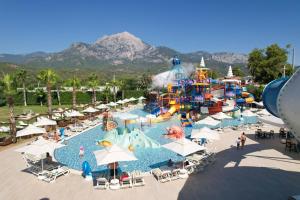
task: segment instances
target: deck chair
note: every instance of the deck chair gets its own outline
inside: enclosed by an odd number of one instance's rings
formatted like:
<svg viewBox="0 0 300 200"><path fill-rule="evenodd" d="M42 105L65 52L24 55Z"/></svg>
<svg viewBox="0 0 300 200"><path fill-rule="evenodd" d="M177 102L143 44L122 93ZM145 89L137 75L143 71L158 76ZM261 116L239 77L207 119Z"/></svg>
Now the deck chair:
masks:
<svg viewBox="0 0 300 200"><path fill-rule="evenodd" d="M109 187L109 183L107 179L108 178L102 177L100 177L96 179L96 186L93 188L98 189L108 189Z"/></svg>
<svg viewBox="0 0 300 200"><path fill-rule="evenodd" d="M156 168L151 171L155 178L159 181L163 183L166 182L171 181L171 172L170 170L166 170L162 171L161 169L157 168Z"/></svg>
<svg viewBox="0 0 300 200"><path fill-rule="evenodd" d="M144 186L145 184L145 183L144 177L141 171L133 171L132 174L132 181L133 187Z"/></svg>

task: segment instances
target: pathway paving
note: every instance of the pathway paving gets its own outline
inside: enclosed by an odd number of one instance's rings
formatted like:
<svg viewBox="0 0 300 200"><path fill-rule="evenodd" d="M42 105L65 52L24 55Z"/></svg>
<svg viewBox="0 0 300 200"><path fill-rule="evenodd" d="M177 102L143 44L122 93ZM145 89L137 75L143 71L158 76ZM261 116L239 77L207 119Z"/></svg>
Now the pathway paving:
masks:
<svg viewBox="0 0 300 200"><path fill-rule="evenodd" d="M284 147L280 142L279 138L260 140L254 140L253 130L245 132L248 137L245 148L241 150L237 150L232 146L241 132L235 131L227 131L221 134L221 140L208 145L210 149L217 148L217 161L214 165L210 166L203 172L191 176L185 180L179 180L162 184L157 182L152 176L146 177L146 186L142 187L112 191L95 190L90 182L88 182L78 175L74 174L64 177L58 178L55 183L48 183L37 180L35 176L23 171L25 168L25 163L20 154L14 151L17 147L13 147L0 152L0 158L1 162L0 167L1 174L0 179L0 199L11 200L22 200L49 199L53 200L72 199L76 200L95 199L143 199L147 200L170 199L210 199L244 199L270 199L274 200L278 199L287 199L291 195L300 194L300 154L288 152L284 152Z"/></svg>

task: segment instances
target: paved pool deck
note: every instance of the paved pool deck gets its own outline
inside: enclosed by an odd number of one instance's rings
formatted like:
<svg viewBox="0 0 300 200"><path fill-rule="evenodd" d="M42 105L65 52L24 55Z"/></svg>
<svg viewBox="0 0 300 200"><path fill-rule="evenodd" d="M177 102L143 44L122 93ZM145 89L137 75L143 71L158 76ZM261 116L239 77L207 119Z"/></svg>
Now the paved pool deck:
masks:
<svg viewBox="0 0 300 200"><path fill-rule="evenodd" d="M283 144L281 144L277 133L275 139L262 139L258 140L254 139L254 130L245 131L248 138L244 149L237 150L233 146L241 131L226 130L221 136L221 140L215 142L208 145L209 149L216 149L217 153L217 160L215 164L207 167L204 172L198 174L192 175L187 179L164 183L159 183L151 176L146 177L146 186L115 191L107 190L97 190L93 188L93 184L84 180L81 176L74 174L58 178L55 183L47 183L39 180L34 176L24 171L26 167L21 155L13 150L25 144L21 144L4 150L0 152L0 169L1 173L0 180L0 200L26 200L45 199L58 200L67 199L82 200L103 199L107 200L114 199L142 199L146 200L173 199L195 199L208 200L228 199L232 200L236 199L251 200L267 199L278 200L286 199L292 195L300 194L300 153L286 152ZM269 126L276 131L278 133L278 128Z"/></svg>

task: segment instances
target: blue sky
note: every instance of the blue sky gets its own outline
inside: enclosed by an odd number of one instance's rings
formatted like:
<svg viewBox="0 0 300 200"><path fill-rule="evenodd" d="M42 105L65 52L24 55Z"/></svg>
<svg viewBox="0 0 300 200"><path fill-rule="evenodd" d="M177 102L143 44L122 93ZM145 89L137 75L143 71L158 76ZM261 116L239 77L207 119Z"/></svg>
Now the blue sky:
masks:
<svg viewBox="0 0 300 200"><path fill-rule="evenodd" d="M199 50L205 50L211 52L226 51L247 53L256 47L261 48L273 43L277 43L283 46L290 43L296 48L296 63L300 65L300 1L296 0L210 0L203 1L199 0L150 0L146 1L140 0L97 0L80 1L73 0L65 1L54 0L50 1L42 0L20 0L0 0L0 53L27 53L37 51L55 52L67 48L71 43L79 41L91 43L104 35L125 31L130 32L139 37L149 44L167 46L183 52L189 52Z"/></svg>

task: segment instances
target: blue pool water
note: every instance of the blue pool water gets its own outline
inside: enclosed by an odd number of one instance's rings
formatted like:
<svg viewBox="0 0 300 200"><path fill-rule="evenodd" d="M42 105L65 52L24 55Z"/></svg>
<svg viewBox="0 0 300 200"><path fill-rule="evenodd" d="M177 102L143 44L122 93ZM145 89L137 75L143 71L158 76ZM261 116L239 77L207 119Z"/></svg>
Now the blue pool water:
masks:
<svg viewBox="0 0 300 200"><path fill-rule="evenodd" d="M94 128L84 132L81 134L72 138L67 141L67 145L55 151L55 156L56 160L63 164L67 165L69 167L74 169L81 170L81 166L83 161L88 161L93 171L100 171L106 169L106 166L97 166L95 157L93 151L99 150L104 148L96 144L99 140L103 139L104 132L101 128L101 125ZM167 163L170 158L174 161L181 161L183 158L175 153L162 147L153 149L149 148L141 148L135 149L134 153L138 160L129 162L124 162L118 163L122 171L131 171L135 170L148 171L154 168ZM181 125L179 119L175 116L170 120L165 122L153 124L149 127L150 126L143 126L143 131L145 135L158 142L162 145L171 142L171 140L166 138L161 135L166 133L166 127L169 127L173 125ZM222 127L231 125L237 125L242 123L238 118L233 120L224 120L222 123ZM148 114L141 110L134 110L130 113L136 114L140 116L144 116ZM79 150L80 146L84 146L85 154L83 158L79 158ZM245 119L243 123L256 123L256 117ZM185 128L185 133L188 137L191 133L192 128ZM201 126L196 126L193 128L201 128Z"/></svg>

